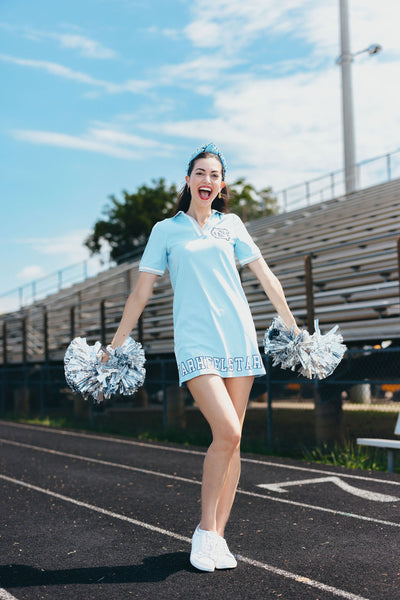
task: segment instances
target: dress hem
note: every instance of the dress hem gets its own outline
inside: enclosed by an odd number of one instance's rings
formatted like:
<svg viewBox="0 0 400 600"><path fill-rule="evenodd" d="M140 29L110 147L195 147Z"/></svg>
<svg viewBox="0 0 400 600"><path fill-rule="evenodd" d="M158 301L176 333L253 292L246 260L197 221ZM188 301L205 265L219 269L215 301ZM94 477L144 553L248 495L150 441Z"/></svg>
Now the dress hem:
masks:
<svg viewBox="0 0 400 600"><path fill-rule="evenodd" d="M222 373L215 369L204 369L201 373L195 372L189 374L179 379L179 386L182 387L184 383L190 380L203 375L208 375L212 374L220 376L223 379L227 379L243 377L261 377L266 374L265 368L262 370L258 369L253 372L237 373L238 372Z"/></svg>

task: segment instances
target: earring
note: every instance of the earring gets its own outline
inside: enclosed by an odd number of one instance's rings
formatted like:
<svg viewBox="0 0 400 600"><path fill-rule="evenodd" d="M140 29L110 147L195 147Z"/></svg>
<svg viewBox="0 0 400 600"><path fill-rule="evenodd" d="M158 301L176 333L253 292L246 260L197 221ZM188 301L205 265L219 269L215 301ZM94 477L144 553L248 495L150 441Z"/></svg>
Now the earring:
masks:
<svg viewBox="0 0 400 600"><path fill-rule="evenodd" d="M221 199L221 190L218 195L218 198Z"/></svg>

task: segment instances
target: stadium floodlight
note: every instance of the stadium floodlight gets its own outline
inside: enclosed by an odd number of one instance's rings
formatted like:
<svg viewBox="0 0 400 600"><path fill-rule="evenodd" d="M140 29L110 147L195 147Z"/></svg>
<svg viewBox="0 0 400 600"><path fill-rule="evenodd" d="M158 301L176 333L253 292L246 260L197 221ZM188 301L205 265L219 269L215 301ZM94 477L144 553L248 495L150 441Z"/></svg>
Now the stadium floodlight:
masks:
<svg viewBox="0 0 400 600"><path fill-rule="evenodd" d="M342 109L343 131L344 164L345 176L345 191L347 195L353 192L357 189L357 177L355 151L355 143L352 88L351 67L354 57L367 51L370 56L376 54L382 50L382 46L378 44L373 44L363 50L353 53L350 50L350 39L348 9L348 0L339 0L340 12L340 28L341 54L336 62L341 66L342 82Z"/></svg>
<svg viewBox="0 0 400 600"><path fill-rule="evenodd" d="M379 44L371 44L370 46L354 53L350 56L354 57L363 53L369 53L367 54L372 55L376 54L382 50L382 46Z"/></svg>
<svg viewBox="0 0 400 600"><path fill-rule="evenodd" d="M372 44L374 45L370 45L368 49L368 53L371 55L375 54L381 51L382 50L382 46L378 44Z"/></svg>

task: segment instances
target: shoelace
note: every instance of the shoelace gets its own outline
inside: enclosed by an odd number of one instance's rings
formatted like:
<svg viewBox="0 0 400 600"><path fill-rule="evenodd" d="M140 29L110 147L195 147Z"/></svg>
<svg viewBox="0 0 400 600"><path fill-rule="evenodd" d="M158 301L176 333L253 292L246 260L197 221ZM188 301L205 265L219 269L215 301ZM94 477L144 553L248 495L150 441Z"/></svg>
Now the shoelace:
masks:
<svg viewBox="0 0 400 600"><path fill-rule="evenodd" d="M212 554L214 552L217 540L216 536L211 531L210 533L202 534L202 536L201 553L206 555L208 556Z"/></svg>
<svg viewBox="0 0 400 600"><path fill-rule="evenodd" d="M218 550L222 553L230 554L229 547L228 549L227 543L225 539L219 536L217 542Z"/></svg>

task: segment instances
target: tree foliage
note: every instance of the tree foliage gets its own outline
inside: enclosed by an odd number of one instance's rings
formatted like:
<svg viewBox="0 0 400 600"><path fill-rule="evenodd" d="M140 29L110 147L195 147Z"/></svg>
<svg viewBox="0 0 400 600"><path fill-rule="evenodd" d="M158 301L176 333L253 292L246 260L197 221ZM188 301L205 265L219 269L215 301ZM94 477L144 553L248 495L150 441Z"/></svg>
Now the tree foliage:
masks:
<svg viewBox="0 0 400 600"><path fill-rule="evenodd" d="M277 200L272 194L272 187L264 188L260 190L256 190L254 186L246 182L245 178L239 178L234 183L229 186L230 194L230 211L239 215L244 222L268 215L272 215L278 212L278 205Z"/></svg>
<svg viewBox="0 0 400 600"><path fill-rule="evenodd" d="M152 185L142 185L133 193L129 193L125 190L122 191L122 200L118 199L113 195L109 196L110 203L103 208L103 217L96 222L92 232L83 243L90 249L92 255L100 253L103 246L108 244L110 251L110 258L118 263L128 260L133 253L140 253L143 249L153 226L157 222L167 217L172 216L177 197L177 190L174 184L167 186L164 178L152 180ZM230 193L229 210L239 215L243 221L247 221L271 214L275 214L278 210L277 200L272 195L271 188L265 188L258 191L243 178L239 178L229 187Z"/></svg>
<svg viewBox="0 0 400 600"><path fill-rule="evenodd" d="M164 179L152 180L152 186L143 185L139 187L135 193L130 194L126 190L122 191L123 199L119 200L113 195L109 196L110 204L104 207L103 212L104 218L98 220L95 224L93 230L84 243L93 254L100 253L103 244L107 242L110 248L110 258L118 263L123 262L125 256L142 249L147 240L153 226L156 222L170 216L176 201L177 192L175 184L168 187Z"/></svg>

